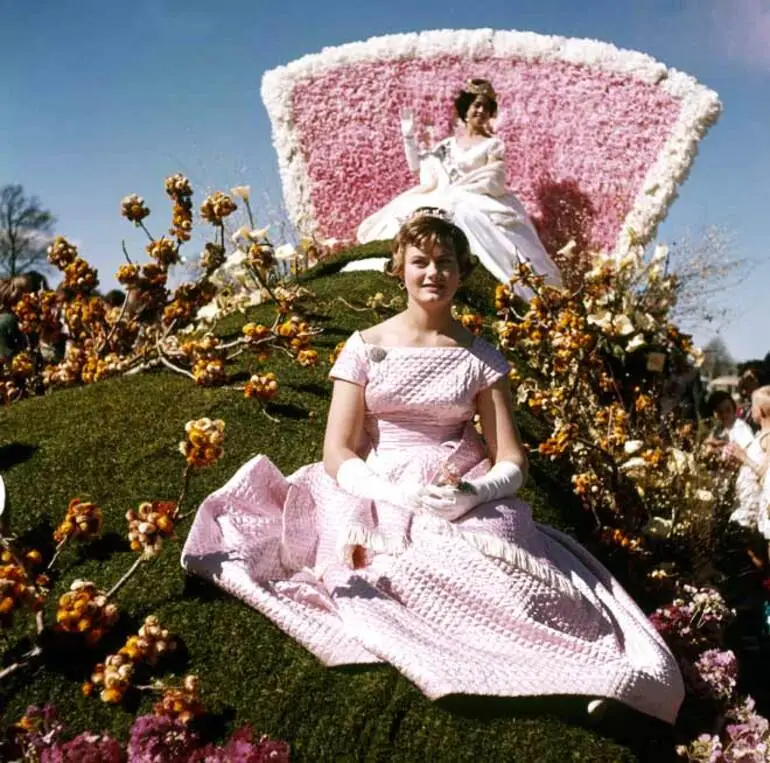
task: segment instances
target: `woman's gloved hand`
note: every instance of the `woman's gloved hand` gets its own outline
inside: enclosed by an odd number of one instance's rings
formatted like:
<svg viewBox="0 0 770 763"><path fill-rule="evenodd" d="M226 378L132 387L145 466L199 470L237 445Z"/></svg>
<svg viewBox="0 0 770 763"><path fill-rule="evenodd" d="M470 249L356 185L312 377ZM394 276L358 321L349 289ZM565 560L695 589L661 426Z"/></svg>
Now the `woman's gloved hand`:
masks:
<svg viewBox="0 0 770 763"><path fill-rule="evenodd" d="M426 486L420 499L423 506L449 521L455 521L480 504L514 496L523 483L523 474L519 466L510 461L499 461L485 475L474 480L462 482L457 486Z"/></svg>

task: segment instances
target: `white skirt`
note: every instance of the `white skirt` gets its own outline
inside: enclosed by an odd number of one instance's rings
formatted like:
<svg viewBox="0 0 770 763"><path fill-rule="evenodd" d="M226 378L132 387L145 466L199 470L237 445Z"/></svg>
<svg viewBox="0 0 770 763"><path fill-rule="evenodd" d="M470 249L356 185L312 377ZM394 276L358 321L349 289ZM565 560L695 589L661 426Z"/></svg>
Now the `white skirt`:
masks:
<svg viewBox="0 0 770 763"><path fill-rule="evenodd" d="M498 198L450 186L427 191L419 187L408 190L396 197L384 207L364 220L358 228L357 237L360 243L393 238L403 224L415 210L421 207L437 207L452 213L456 224L466 233L472 252L495 278L504 283L509 280L520 262L528 262L537 275L545 276L547 284L558 286L562 283L558 268L545 250L532 223L519 199L512 192ZM517 287L516 292L525 298L530 296L530 291Z"/></svg>

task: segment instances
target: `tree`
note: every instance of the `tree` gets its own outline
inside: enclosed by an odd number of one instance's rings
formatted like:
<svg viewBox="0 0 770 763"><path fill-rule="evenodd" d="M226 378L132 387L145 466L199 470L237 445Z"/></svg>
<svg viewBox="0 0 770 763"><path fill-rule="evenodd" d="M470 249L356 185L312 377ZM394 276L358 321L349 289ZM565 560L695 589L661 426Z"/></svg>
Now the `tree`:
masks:
<svg viewBox="0 0 770 763"><path fill-rule="evenodd" d="M702 372L710 379L736 372L736 364L727 347L724 341L721 337L717 336L712 339L703 347L704 359L702 367Z"/></svg>
<svg viewBox="0 0 770 763"><path fill-rule="evenodd" d="M23 187L17 184L10 184L0 189L0 271L9 278L32 268L43 269L47 267L47 249L52 235L55 218L50 211L43 209L37 197L25 197Z"/></svg>

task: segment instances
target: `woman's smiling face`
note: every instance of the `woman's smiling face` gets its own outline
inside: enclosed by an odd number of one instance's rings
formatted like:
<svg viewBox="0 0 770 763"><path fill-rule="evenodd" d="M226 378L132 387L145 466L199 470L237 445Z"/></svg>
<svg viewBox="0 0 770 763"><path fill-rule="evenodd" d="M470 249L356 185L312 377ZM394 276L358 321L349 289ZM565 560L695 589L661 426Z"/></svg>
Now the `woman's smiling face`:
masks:
<svg viewBox="0 0 770 763"><path fill-rule="evenodd" d="M452 301L460 283L460 276L457 258L453 252L444 250L437 246L430 251L426 252L414 246L408 246L404 255L404 284L410 299L423 306L440 306Z"/></svg>

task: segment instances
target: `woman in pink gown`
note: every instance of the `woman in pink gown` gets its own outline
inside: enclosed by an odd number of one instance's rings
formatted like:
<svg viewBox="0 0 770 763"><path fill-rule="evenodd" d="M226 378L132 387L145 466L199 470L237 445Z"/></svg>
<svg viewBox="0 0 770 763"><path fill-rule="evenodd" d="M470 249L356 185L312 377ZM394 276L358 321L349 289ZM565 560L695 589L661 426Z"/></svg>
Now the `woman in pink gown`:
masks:
<svg viewBox="0 0 770 763"><path fill-rule="evenodd" d="M652 716L673 723L684 694L677 662L639 608L598 561L567 535L533 521L529 506L514 496L526 477L526 457L513 420L507 361L493 347L459 327L450 314L453 295L471 266L467 237L438 210L420 211L403 226L395 240L391 272L404 283L409 302L406 311L349 339L330 373L334 385L322 462L304 466L287 478L262 454L242 466L229 482L202 502L183 550L183 566L209 579L261 611L327 665L390 662L431 698L457 694L509 696L562 695L614 698ZM484 436L472 424L478 412Z"/></svg>

